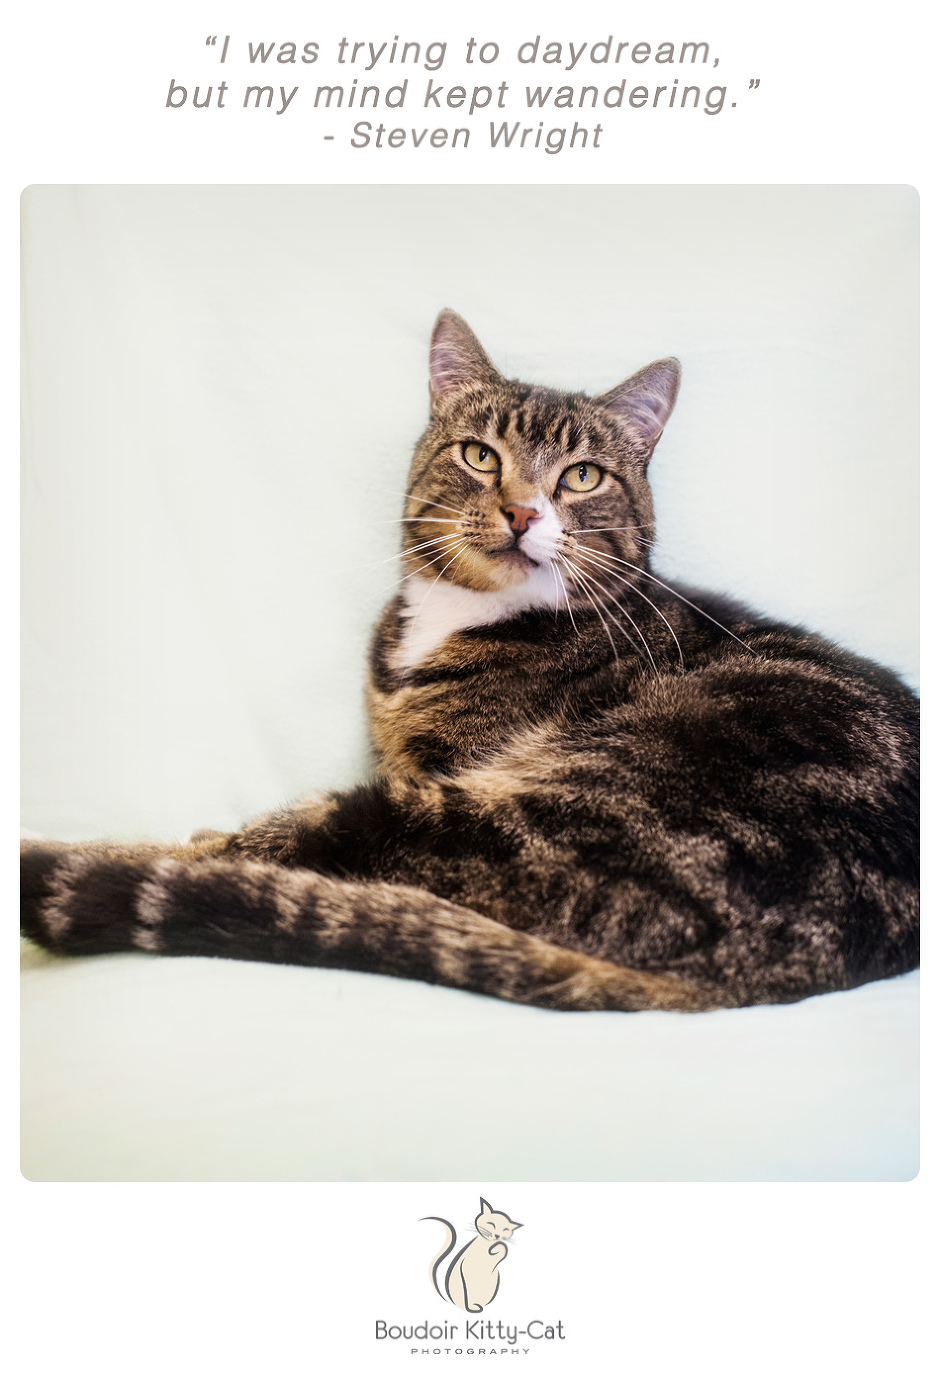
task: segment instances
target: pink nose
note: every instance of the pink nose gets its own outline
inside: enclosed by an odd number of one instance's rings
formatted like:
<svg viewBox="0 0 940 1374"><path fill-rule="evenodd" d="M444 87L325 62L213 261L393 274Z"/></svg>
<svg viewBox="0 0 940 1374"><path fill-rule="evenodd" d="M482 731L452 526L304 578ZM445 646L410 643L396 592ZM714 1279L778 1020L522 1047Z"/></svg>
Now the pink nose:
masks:
<svg viewBox="0 0 940 1374"><path fill-rule="evenodd" d="M520 533L524 532L528 529L530 524L541 518L540 514L536 509L513 505L508 505L500 509L510 523L510 528L514 531Z"/></svg>

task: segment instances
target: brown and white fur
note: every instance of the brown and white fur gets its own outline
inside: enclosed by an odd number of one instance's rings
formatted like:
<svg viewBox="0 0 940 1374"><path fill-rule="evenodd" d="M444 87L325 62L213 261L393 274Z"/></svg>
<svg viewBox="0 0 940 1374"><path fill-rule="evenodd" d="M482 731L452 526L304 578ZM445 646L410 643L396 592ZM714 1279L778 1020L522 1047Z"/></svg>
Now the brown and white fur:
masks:
<svg viewBox="0 0 940 1374"><path fill-rule="evenodd" d="M188 845L27 845L23 857L23 927L36 941L67 953L137 950L343 967L426 980L547 1008L702 1010L790 1000L900 973L918 964L917 812L918 702L893 674L804 630L773 622L719 597L666 586L650 568L654 510L645 471L679 390L679 365L671 359L656 361L603 395L565 394L503 378L463 320L446 310L435 324L431 350L431 416L413 459L404 516L402 585L377 625L371 656L369 703L377 763L374 779L352 791L300 802L229 835L198 834Z"/></svg>

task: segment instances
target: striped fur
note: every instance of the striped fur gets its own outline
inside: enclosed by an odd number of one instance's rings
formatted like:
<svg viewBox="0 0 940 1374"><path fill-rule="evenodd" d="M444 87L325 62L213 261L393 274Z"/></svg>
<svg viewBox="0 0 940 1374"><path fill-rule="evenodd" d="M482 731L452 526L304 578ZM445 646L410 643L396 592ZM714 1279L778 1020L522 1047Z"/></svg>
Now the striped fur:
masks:
<svg viewBox="0 0 940 1374"><path fill-rule="evenodd" d="M203 832L182 846L27 845L23 857L23 930L48 947L72 953L128 949L352 968L422 979L540 1006L570 1009L702 1009L786 1001L903 972L918 962L917 813L917 701L895 676L820 639L709 595L664 587L649 567L654 515L645 470L677 393L679 365L663 359L594 400L503 380L463 320L444 311L431 342L431 422L414 455L403 529L404 588L378 621L370 663L370 711L379 767L372 781L352 791L295 804L227 836Z"/></svg>

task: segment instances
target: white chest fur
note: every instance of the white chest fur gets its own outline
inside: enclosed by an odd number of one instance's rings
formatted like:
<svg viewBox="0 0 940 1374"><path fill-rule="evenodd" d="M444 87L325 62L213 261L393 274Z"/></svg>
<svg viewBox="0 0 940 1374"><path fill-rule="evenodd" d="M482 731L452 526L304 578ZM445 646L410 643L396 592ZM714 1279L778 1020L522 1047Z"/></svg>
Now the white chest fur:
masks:
<svg viewBox="0 0 940 1374"><path fill-rule="evenodd" d="M405 604L402 613L402 637L396 653L397 667L403 671L415 667L452 634L474 627L499 622L529 609L544 607L556 610L565 606L558 573L546 564L533 569L526 582L498 592L479 592L453 584L442 579L430 584L421 578L412 578L403 590Z"/></svg>

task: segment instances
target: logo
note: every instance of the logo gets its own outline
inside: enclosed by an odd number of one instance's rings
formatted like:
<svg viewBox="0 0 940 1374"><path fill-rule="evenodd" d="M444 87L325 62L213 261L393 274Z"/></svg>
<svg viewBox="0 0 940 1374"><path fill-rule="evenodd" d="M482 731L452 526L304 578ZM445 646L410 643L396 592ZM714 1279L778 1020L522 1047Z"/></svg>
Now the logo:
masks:
<svg viewBox="0 0 940 1374"><path fill-rule="evenodd" d="M444 1269L445 1263L457 1244L457 1232L450 1222L441 1217L426 1217L421 1220L439 1221L446 1229L447 1235L444 1246L432 1260L429 1273L434 1288L442 1299L467 1312L479 1312L493 1300L499 1288L500 1278L498 1267L508 1255L508 1247L521 1224L511 1220L506 1213L496 1211L481 1196L479 1213L474 1222L475 1236L456 1253Z"/></svg>
<svg viewBox="0 0 940 1374"><path fill-rule="evenodd" d="M567 1341L566 1323L559 1319L521 1319L518 1313L504 1312L498 1320L479 1315L495 1298L500 1287L501 1269L521 1225L506 1213L496 1210L481 1196L476 1220L462 1229L473 1237L462 1244L452 1223L440 1215L419 1218L420 1236L412 1233L409 1242L421 1243L421 1236L430 1236L422 1223L429 1221L441 1224L445 1231L443 1246L430 1261L429 1277L438 1299L467 1314L462 1318L450 1318L438 1310L438 1316L402 1314L403 1319L391 1321L384 1317L374 1320L374 1340L387 1348L407 1347L409 1356L424 1357L527 1355L543 1347L543 1342ZM417 1261L408 1284L418 1282Z"/></svg>

